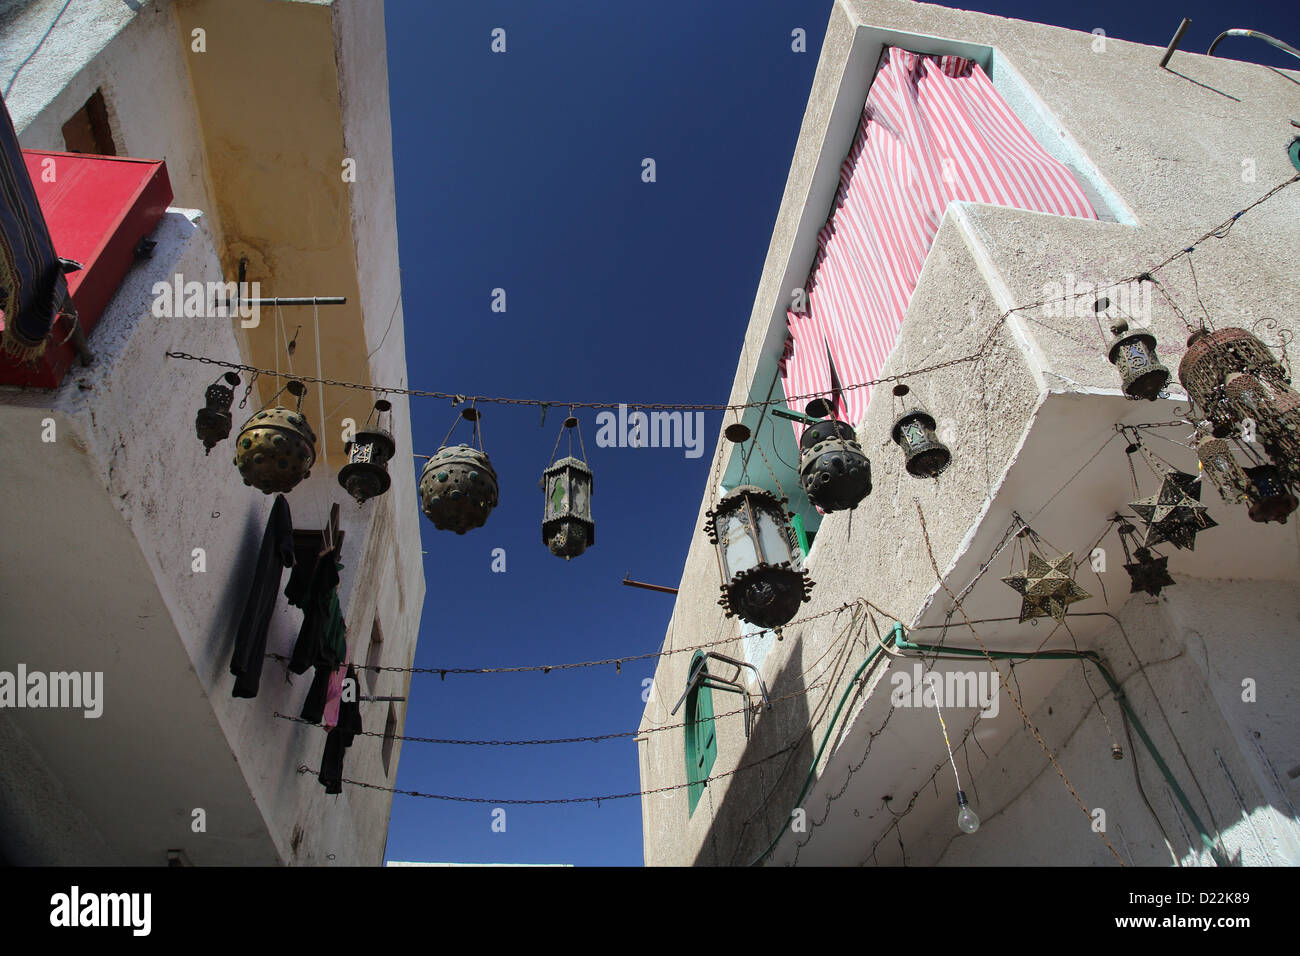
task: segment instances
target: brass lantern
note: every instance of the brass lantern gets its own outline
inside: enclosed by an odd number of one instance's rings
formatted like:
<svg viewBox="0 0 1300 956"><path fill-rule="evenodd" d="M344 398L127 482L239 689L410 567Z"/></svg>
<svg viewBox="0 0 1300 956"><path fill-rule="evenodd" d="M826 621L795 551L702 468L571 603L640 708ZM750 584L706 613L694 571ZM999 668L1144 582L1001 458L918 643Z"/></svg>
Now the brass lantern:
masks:
<svg viewBox="0 0 1300 956"><path fill-rule="evenodd" d="M242 427L237 438L234 462L243 477L244 483L266 493L287 493L308 477L315 458L315 435L300 408L307 388L302 382L295 380L289 382L281 392L287 391L298 399L295 409L278 405L258 411Z"/></svg>
<svg viewBox="0 0 1300 956"><path fill-rule="evenodd" d="M720 603L728 617L735 616L759 628L779 628L792 620L801 603L809 600L813 584L804 568L795 568L795 555L783 501L757 486L743 485L728 494L707 515L705 530L716 549L722 578Z"/></svg>
<svg viewBox="0 0 1300 956"><path fill-rule="evenodd" d="M826 418L807 427L800 439L801 460L800 467L801 482L811 502L825 512L853 509L871 492L870 462L857 440L853 427L846 422Z"/></svg>
<svg viewBox="0 0 1300 956"><path fill-rule="evenodd" d="M391 403L383 398L375 402L371 415L377 420L373 428L368 417L366 424L347 445L348 463L339 471L338 478L339 484L361 505L371 498L384 494L390 489L391 481L386 465L396 452L396 443L390 429L382 427L383 417L387 413L391 424Z"/></svg>
<svg viewBox="0 0 1300 956"><path fill-rule="evenodd" d="M1296 510L1300 503L1285 482L1277 466L1270 464L1263 464L1245 469L1245 474L1249 482L1249 489L1246 494L1249 501L1248 513L1251 520L1262 523L1273 521L1284 524L1290 514Z"/></svg>
<svg viewBox="0 0 1300 956"><path fill-rule="evenodd" d="M585 460L585 447L582 443L578 419L571 414L564 422L560 435L569 434L569 455L547 466L540 483L544 493L543 541L554 555L568 559L581 554L594 543L594 524L591 517L591 497L594 477ZM584 459L572 456L572 434L576 429ZM558 449L559 437L552 458Z"/></svg>
<svg viewBox="0 0 1300 956"><path fill-rule="evenodd" d="M229 436L232 426L232 418L230 410L234 395L233 388L241 383L239 376L233 372L227 372L205 390L205 406L197 411L195 426L197 436L205 445L205 457L215 445Z"/></svg>
<svg viewBox="0 0 1300 956"><path fill-rule="evenodd" d="M951 451L935 436L936 422L925 410L917 408L908 412L898 419L892 431L893 440L904 450L907 471L916 478L934 478L945 470L951 459Z"/></svg>
<svg viewBox="0 0 1300 956"><path fill-rule="evenodd" d="M1110 361L1120 372L1123 391L1128 398L1155 401L1168 382L1171 373L1159 360L1156 350L1157 340L1152 333L1144 329L1130 329L1127 321L1119 319L1110 327L1115 336L1109 345L1108 356Z"/></svg>

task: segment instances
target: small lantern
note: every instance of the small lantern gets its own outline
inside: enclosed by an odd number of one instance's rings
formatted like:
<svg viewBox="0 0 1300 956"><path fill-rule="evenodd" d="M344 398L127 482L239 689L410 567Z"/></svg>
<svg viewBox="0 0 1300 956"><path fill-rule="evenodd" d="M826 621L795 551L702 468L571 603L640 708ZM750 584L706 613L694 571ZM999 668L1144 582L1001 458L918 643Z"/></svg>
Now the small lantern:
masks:
<svg viewBox="0 0 1300 956"><path fill-rule="evenodd" d="M1202 471L1218 489L1222 498L1229 503L1235 504L1241 502L1250 485L1249 480L1234 456L1227 441L1219 438L1204 438L1197 444L1196 448Z"/></svg>
<svg viewBox="0 0 1300 956"><path fill-rule="evenodd" d="M1130 593L1144 592L1157 597L1164 587L1176 585L1168 571L1168 557L1157 553L1151 549L1137 544L1137 535L1135 526L1127 520L1119 519L1118 531L1125 558L1124 568L1130 577L1131 583ZM1130 554L1130 541L1137 547Z"/></svg>
<svg viewBox="0 0 1300 956"><path fill-rule="evenodd" d="M386 465L396 452L396 442L390 430L381 426L384 414L388 414L391 426L391 402L382 399L375 402L371 415L377 419L372 428L368 417L365 427L347 444L348 462L340 471L338 477L339 484L362 506L369 499L386 493L392 484Z"/></svg>
<svg viewBox="0 0 1300 956"><path fill-rule="evenodd" d="M229 436L232 426L232 418L230 410L234 395L233 388L241 383L239 376L233 372L227 372L205 390L205 406L197 411L195 426L197 436L205 445L205 457L215 445Z"/></svg>
<svg viewBox="0 0 1300 956"><path fill-rule="evenodd" d="M720 603L728 617L735 616L759 628L778 628L792 620L800 604L809 600L812 584L805 569L795 569L795 555L783 501L757 486L743 485L726 495L716 508L707 513L706 532L715 546L723 581Z"/></svg>
<svg viewBox="0 0 1300 956"><path fill-rule="evenodd" d="M847 423L833 419L825 419L807 427L800 439L801 458L800 471L802 485L813 504L825 512L853 509L871 492L870 462L857 440L853 427Z"/></svg>
<svg viewBox="0 0 1300 956"><path fill-rule="evenodd" d="M593 483L592 473L586 465L577 458L565 457L547 468L542 478L546 494L544 519L542 533L543 541L552 553L567 560L582 553L594 543L594 524L590 518L590 500Z"/></svg>
<svg viewBox="0 0 1300 956"><path fill-rule="evenodd" d="M543 541L552 553L567 560L582 553L594 543L594 524L591 518L591 495L593 487L593 475L585 461L585 447L582 443L578 418L571 415L564 421L561 436L569 433L569 455L547 466L540 483L544 492L544 518L542 528ZM579 459L572 456L572 437L574 429L578 432L580 446L584 459ZM558 436L552 458L560 443Z"/></svg>
<svg viewBox="0 0 1300 956"><path fill-rule="evenodd" d="M234 462L243 477L245 483L265 493L287 493L310 475L310 469L314 463L316 437L300 408L307 388L302 382L293 379L280 392L287 391L297 399L297 406L292 409L278 405L258 411L243 426L238 436Z"/></svg>
<svg viewBox="0 0 1300 956"><path fill-rule="evenodd" d="M913 476L919 478L934 478L945 470L951 459L951 452L935 435L936 423L933 417L920 408L908 412L898 419L892 431L893 440L904 450L907 471Z"/></svg>
<svg viewBox="0 0 1300 956"><path fill-rule="evenodd" d="M1168 368L1161 364L1156 353L1157 340L1152 333L1144 329L1130 330L1127 320L1119 319L1110 327L1115 336L1109 346L1108 355L1110 362L1116 366L1120 372L1123 391L1128 398L1155 401L1168 382L1171 374ZM1105 309L1106 299L1098 299L1098 305Z"/></svg>
<svg viewBox="0 0 1300 956"><path fill-rule="evenodd" d="M1249 490L1245 493L1249 500L1248 513L1251 520L1262 523L1274 521L1285 524L1288 516L1297 509L1300 503L1284 481L1276 465L1264 464L1244 469L1249 483Z"/></svg>

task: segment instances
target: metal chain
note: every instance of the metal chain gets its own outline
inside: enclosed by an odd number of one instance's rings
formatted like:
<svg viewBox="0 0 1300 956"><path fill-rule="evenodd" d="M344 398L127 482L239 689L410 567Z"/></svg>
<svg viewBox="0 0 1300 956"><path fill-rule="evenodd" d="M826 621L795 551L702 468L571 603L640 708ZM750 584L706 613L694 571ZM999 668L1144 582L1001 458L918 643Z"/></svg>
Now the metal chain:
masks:
<svg viewBox="0 0 1300 956"><path fill-rule="evenodd" d="M731 776L776 758L793 749L795 745L791 744L762 758L727 771L708 776L702 781L690 782L652 789L597 796L544 799L502 799L432 794L365 783L343 778L343 783L367 789L423 798L463 803L506 805L550 805L592 803L652 795L684 789L701 784L707 786L710 782ZM319 773L304 765L297 768L299 774Z"/></svg>
<svg viewBox="0 0 1300 956"><path fill-rule="evenodd" d="M559 664L477 668L451 667L407 667L384 665L367 666L366 670L418 674L437 674L444 677L448 674L483 674L537 672L548 673L553 670L565 670L599 666L614 665L651 659L674 654L694 651L736 642L740 638L733 636L724 639L686 647L663 650L639 655ZM863 597L817 613L793 620L783 627L788 628L815 620L859 605L876 606ZM264 657L285 663L290 659L281 654L267 653ZM893 617L883 610L876 608L880 613Z"/></svg>

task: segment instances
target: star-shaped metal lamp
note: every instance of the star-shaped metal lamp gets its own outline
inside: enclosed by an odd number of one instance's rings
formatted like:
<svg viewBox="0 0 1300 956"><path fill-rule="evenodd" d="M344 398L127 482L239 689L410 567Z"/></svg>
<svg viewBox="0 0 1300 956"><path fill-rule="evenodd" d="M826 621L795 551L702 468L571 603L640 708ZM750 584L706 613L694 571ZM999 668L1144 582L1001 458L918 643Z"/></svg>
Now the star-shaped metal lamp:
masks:
<svg viewBox="0 0 1300 956"><path fill-rule="evenodd" d="M1166 541L1181 549L1194 550L1196 533L1218 525L1208 514L1206 507L1200 504L1201 484L1197 476L1175 471L1164 473L1159 491L1155 495L1133 502L1129 506L1147 526L1142 544L1147 547Z"/></svg>
<svg viewBox="0 0 1300 956"><path fill-rule="evenodd" d="M1157 597L1163 587L1176 584L1167 571L1168 556L1154 555L1148 548L1140 547L1135 550L1136 561L1123 566L1131 578L1131 593L1144 592Z"/></svg>
<svg viewBox="0 0 1300 956"><path fill-rule="evenodd" d="M1069 604L1092 597L1073 580L1074 565L1072 552L1064 554L1049 562L1036 553L1030 552L1026 570L1001 579L1024 596L1019 621L1023 622L1041 616L1050 616L1059 621L1063 621Z"/></svg>

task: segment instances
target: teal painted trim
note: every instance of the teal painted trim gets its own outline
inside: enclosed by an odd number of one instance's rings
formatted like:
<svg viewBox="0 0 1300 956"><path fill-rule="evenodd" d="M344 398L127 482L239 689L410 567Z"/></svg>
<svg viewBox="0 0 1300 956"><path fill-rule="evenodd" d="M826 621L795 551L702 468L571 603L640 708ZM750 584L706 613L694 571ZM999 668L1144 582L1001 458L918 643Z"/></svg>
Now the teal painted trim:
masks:
<svg viewBox="0 0 1300 956"><path fill-rule="evenodd" d="M1300 172L1300 135L1291 142L1288 151L1289 156L1293 165Z"/></svg>
<svg viewBox="0 0 1300 956"><path fill-rule="evenodd" d="M791 520L791 525L796 535L798 545L805 559L808 557L811 547L803 516L796 513Z"/></svg>
<svg viewBox="0 0 1300 956"><path fill-rule="evenodd" d="M687 699L684 731L685 737L685 757L688 786L689 812L692 816L701 796L717 755L717 746L711 689L705 686L697 686ZM697 651L691 662L689 673L693 673L698 661L704 657L703 652ZM707 664L703 672L707 674Z"/></svg>

